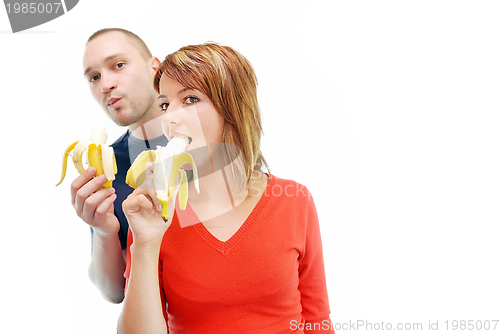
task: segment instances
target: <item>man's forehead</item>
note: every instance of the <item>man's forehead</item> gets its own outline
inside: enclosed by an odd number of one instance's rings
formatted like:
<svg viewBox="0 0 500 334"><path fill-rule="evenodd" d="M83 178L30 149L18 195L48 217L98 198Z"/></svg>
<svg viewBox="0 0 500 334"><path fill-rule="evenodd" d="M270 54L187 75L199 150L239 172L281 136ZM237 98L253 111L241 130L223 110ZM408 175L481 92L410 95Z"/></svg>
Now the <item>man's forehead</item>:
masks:
<svg viewBox="0 0 500 334"><path fill-rule="evenodd" d="M124 33L112 31L114 32L109 32L96 37L87 43L85 50L83 59L84 67L91 65L87 63L90 63L106 61L110 56L119 54L122 56L132 56L139 53Z"/></svg>

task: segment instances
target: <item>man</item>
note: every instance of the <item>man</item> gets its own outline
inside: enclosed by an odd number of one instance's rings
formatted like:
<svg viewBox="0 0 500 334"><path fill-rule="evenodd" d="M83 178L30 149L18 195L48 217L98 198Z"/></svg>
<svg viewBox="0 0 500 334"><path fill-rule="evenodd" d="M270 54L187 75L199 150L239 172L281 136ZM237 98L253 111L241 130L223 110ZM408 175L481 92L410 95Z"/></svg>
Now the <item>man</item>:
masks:
<svg viewBox="0 0 500 334"><path fill-rule="evenodd" d="M136 35L126 30L114 28L99 30L88 39L83 59L84 77L88 80L92 95L112 120L119 126L128 126L128 131L112 144L117 162L118 172L112 188L99 189L107 180L102 177L94 177L95 168L90 168L74 180L71 186L71 200L77 215L91 227L92 235L92 257L89 269L89 275L92 282L98 287L105 299L114 303L120 303L124 297L125 279L123 275L126 262L126 241L128 225L120 204L134 190L125 184L125 174L135 158L142 150L167 145L167 140L161 129L161 111L158 105L157 94L153 87L153 77L161 61L152 56L144 42Z"/></svg>

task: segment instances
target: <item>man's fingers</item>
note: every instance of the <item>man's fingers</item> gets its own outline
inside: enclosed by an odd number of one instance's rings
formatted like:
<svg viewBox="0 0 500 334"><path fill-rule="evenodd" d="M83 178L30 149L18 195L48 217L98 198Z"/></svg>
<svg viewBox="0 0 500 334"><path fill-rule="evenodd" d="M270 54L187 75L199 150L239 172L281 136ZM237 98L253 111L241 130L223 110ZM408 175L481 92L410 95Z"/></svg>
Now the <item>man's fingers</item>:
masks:
<svg viewBox="0 0 500 334"><path fill-rule="evenodd" d="M117 196L114 192L109 196L99 205L95 211L94 219L97 220L105 219L108 212L110 208L113 204ZM95 194L97 195L99 192Z"/></svg>
<svg viewBox="0 0 500 334"><path fill-rule="evenodd" d="M82 209L85 201L90 196L102 187L107 181L106 176L102 175L95 177L92 179L83 173L81 176L76 179L72 185L71 191L72 195L72 203L76 210ZM87 182L81 184L83 180L87 180Z"/></svg>
<svg viewBox="0 0 500 334"><path fill-rule="evenodd" d="M96 170L97 169L93 167L89 167L85 172L80 175L72 182L70 190L71 192L71 201L74 206L76 194L80 189L80 188L86 184L92 179L95 174Z"/></svg>
<svg viewBox="0 0 500 334"><path fill-rule="evenodd" d="M83 201L82 210L84 218L90 218L92 221L95 214L95 211L99 209L107 199L115 193L114 188L105 188L93 193L89 196Z"/></svg>

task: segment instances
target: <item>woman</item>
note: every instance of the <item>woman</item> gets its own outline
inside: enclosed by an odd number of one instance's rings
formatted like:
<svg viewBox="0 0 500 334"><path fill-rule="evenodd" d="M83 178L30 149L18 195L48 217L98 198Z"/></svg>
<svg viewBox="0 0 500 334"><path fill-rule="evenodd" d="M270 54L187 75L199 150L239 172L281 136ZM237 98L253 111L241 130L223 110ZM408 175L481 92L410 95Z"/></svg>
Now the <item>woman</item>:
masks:
<svg viewBox="0 0 500 334"><path fill-rule="evenodd" d="M179 333L317 333L333 332L330 321L319 226L313 201L305 186L260 171L267 165L260 151L261 123L256 91L257 81L250 62L232 48L210 43L184 47L166 57L156 74L154 83L163 112L163 129L169 139L178 136L189 137L188 151L193 155L198 171L200 193L196 192L193 182L189 182L189 200L186 210L180 210L177 203L173 217L166 222L162 220L158 201L153 192L142 187L135 190L122 205L130 226L126 276L127 290L118 326L120 334L137 333Z"/></svg>

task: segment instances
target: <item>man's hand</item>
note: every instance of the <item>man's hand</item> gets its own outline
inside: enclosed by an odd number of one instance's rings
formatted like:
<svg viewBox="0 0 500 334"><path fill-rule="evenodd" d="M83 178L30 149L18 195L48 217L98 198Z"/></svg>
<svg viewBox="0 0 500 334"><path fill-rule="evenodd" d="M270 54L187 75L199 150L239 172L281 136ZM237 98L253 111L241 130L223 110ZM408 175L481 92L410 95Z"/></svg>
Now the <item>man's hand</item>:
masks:
<svg viewBox="0 0 500 334"><path fill-rule="evenodd" d="M80 218L94 229L94 231L104 236L110 236L119 232L120 225L114 213L114 208L113 204L116 198L115 188L101 188L103 184L107 181L106 177L103 175L93 178L96 171L95 167L91 167L74 180L71 186L71 202L77 214Z"/></svg>
<svg viewBox="0 0 500 334"><path fill-rule="evenodd" d="M118 236L118 232L120 228L120 224L114 213L114 203L116 196L114 188L102 188L102 185L107 181L104 175L94 177L96 170L94 167L90 167L72 182L71 189L71 202L77 214L82 220L93 228L93 249L91 262L89 266L89 276L91 280L98 288L104 297L109 301L115 303L119 303L123 300L125 281L123 275L125 268L125 260Z"/></svg>

